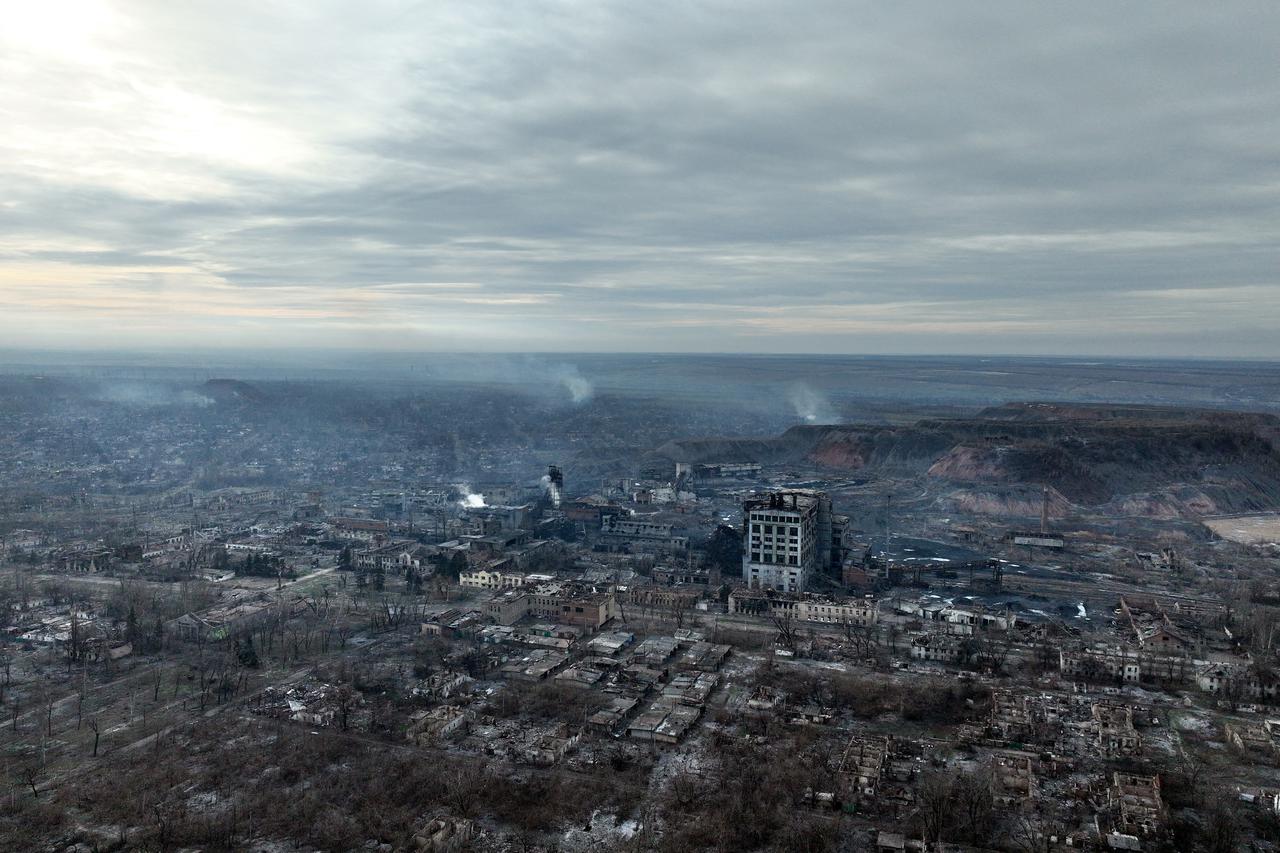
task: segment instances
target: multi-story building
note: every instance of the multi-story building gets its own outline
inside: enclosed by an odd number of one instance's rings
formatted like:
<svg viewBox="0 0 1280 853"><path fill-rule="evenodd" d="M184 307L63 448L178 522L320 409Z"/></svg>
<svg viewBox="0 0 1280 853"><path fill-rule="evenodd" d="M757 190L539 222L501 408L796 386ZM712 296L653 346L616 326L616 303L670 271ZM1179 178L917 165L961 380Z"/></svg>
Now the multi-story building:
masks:
<svg viewBox="0 0 1280 853"><path fill-rule="evenodd" d="M669 553L683 551L688 547L687 537L679 535L673 524L635 516L607 515L602 518L597 544L610 549L624 548L634 552L653 553Z"/></svg>
<svg viewBox="0 0 1280 853"><path fill-rule="evenodd" d="M1156 835L1161 831L1166 816L1161 794L1161 781L1159 776L1144 776L1114 772L1112 782L1107 791L1107 813L1098 815L1096 819L1099 825L1099 836L1106 838L1109 846L1114 849L1143 849L1131 841Z"/></svg>
<svg viewBox="0 0 1280 853"><path fill-rule="evenodd" d="M728 611L732 614L741 614L761 616L781 616L804 622L813 622L837 625L872 626L878 622L878 603L871 598L839 600L817 595L776 593L769 590L755 590L739 588L730 593L728 600Z"/></svg>
<svg viewBox="0 0 1280 853"><path fill-rule="evenodd" d="M357 552L352 556L355 568L365 571L371 571L394 574L409 568L418 569L422 568L422 560L417 556L415 543L406 541L393 543Z"/></svg>
<svg viewBox="0 0 1280 853"><path fill-rule="evenodd" d="M528 582L539 582L552 579L551 576L530 576L523 572L513 571L487 570L482 568L460 573L459 579L460 587L492 590L518 588Z"/></svg>
<svg viewBox="0 0 1280 853"><path fill-rule="evenodd" d="M571 583L540 583L500 592L486 605L486 613L499 624L509 625L527 616L554 621L561 624L584 626L595 630L621 613L613 590L598 590L585 584Z"/></svg>
<svg viewBox="0 0 1280 853"><path fill-rule="evenodd" d="M1188 658L1149 654L1144 651L1123 646L1099 644L1087 647L1065 648L1059 650L1060 670L1064 675L1090 681L1114 680L1118 682L1135 683L1141 681L1169 683L1180 683L1186 681L1193 673Z"/></svg>
<svg viewBox="0 0 1280 853"><path fill-rule="evenodd" d="M844 525L833 515L830 498L823 492L804 490L788 490L769 494L763 498L749 500L744 503L745 540L743 562L743 579L751 587L794 592L806 590L818 574L829 574L838 578L843 560Z"/></svg>
<svg viewBox="0 0 1280 853"><path fill-rule="evenodd" d="M1204 665L1196 672L1195 679L1197 685L1202 691L1234 700L1274 700L1280 693L1280 682L1271 674L1244 663L1215 663Z"/></svg>
<svg viewBox="0 0 1280 853"><path fill-rule="evenodd" d="M342 517L330 517L327 522L336 538L369 542L388 536L390 532L390 526L388 521L364 518Z"/></svg>

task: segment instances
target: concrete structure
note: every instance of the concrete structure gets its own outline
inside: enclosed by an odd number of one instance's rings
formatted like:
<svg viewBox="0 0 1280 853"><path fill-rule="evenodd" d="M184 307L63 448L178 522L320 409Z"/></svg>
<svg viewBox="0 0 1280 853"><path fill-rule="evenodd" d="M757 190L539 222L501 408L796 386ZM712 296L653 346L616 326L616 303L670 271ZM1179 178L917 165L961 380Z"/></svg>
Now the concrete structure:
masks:
<svg viewBox="0 0 1280 853"><path fill-rule="evenodd" d="M1064 537L1053 534L1029 532L1014 532L1009 535L1009 541L1016 546L1036 547L1060 550L1066 546Z"/></svg>
<svg viewBox="0 0 1280 853"><path fill-rule="evenodd" d="M1112 821L1112 832L1099 832L1100 836L1107 837L1112 847L1116 846L1111 840L1111 836L1116 835L1140 838L1156 835L1164 824L1164 807L1161 795L1161 785L1159 776L1144 776L1115 772L1107 792L1107 801Z"/></svg>
<svg viewBox="0 0 1280 853"><path fill-rule="evenodd" d="M743 508L745 533L743 564L743 580L751 587L797 592L806 590L820 572L838 578L843 561L844 526L835 522L830 499L825 493L806 490L789 490L772 493L763 498L745 501Z"/></svg>
<svg viewBox="0 0 1280 853"><path fill-rule="evenodd" d="M618 515L606 515L601 520L598 544L611 549L625 548L630 551L641 553L669 553L687 550L689 539L676 533L672 524L659 521L648 520L642 517Z"/></svg>
<svg viewBox="0 0 1280 853"><path fill-rule="evenodd" d="M851 736L842 755L838 770L842 802L853 802L861 799L874 800L881 780L884 775L890 750L890 739L886 736L856 734Z"/></svg>
<svg viewBox="0 0 1280 853"><path fill-rule="evenodd" d="M776 592L770 589L735 589L728 597L728 613L767 617L772 616L782 616L798 621L863 627L875 625L878 621L878 606L876 600L869 598L859 598L840 600L830 597L796 593Z"/></svg>
<svg viewBox="0 0 1280 853"><path fill-rule="evenodd" d="M486 605L486 615L501 624L510 625L527 616L555 621L559 623L597 629L618 615L620 611L615 594L610 590L601 591L587 585L575 583L542 583L535 586L527 586L500 593Z"/></svg>
<svg viewBox="0 0 1280 853"><path fill-rule="evenodd" d="M1110 681L1132 683L1142 681L1166 683L1181 683L1188 679L1192 669L1188 658L1177 656L1173 657L1148 653L1123 646L1095 645L1083 648L1061 649L1059 653L1061 671L1064 675L1094 682Z"/></svg>
<svg viewBox="0 0 1280 853"><path fill-rule="evenodd" d="M494 590L516 588L525 584L527 579L526 573L520 572L489 571L483 568L469 571L462 572L459 577L459 585L466 588Z"/></svg>
<svg viewBox="0 0 1280 853"><path fill-rule="evenodd" d="M701 707L690 706L673 700L667 697L660 697L643 713L628 725L628 736L642 741L673 744L677 743L701 716Z"/></svg>
<svg viewBox="0 0 1280 853"><path fill-rule="evenodd" d="M379 572L390 575L400 573L409 568L422 569L422 562L415 554L417 546L412 542L398 542L356 552L353 557L353 564L356 569L368 572Z"/></svg>
<svg viewBox="0 0 1280 853"><path fill-rule="evenodd" d="M390 532L390 525L387 521L362 518L342 517L333 517L328 520L328 524L334 535L338 538L358 541L371 542L379 538L388 536Z"/></svg>
<svg viewBox="0 0 1280 853"><path fill-rule="evenodd" d="M1100 702L1094 704L1092 710L1093 723L1097 734L1097 745L1101 754L1107 757L1135 755L1141 751L1141 739L1134 726L1132 708L1128 705Z"/></svg>

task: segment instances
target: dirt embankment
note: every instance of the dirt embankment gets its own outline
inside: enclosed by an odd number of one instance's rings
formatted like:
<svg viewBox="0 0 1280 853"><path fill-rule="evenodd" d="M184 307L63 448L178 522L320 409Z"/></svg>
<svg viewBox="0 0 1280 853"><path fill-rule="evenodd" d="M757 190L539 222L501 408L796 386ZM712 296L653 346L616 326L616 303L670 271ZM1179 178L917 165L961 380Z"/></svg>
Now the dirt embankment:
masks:
<svg viewBox="0 0 1280 853"><path fill-rule="evenodd" d="M956 488L957 505L1016 514L1038 514L1039 486L1048 486L1064 512L1071 507L1109 515L1173 518L1280 508L1280 418L1259 414L1133 407L1075 406L1059 404L1027 404L996 407L969 418L923 420L906 426L798 426L771 440L717 439L669 443L657 453L681 461L809 462L841 472L860 471L888 476L916 476ZM1025 496L999 487L1033 487Z"/></svg>

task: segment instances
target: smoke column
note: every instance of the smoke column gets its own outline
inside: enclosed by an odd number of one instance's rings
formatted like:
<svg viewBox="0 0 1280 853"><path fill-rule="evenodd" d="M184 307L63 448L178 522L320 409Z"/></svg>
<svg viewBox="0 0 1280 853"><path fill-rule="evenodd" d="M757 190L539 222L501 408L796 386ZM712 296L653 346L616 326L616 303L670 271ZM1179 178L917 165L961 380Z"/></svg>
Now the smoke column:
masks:
<svg viewBox="0 0 1280 853"><path fill-rule="evenodd" d="M805 383L796 383L789 389L788 398L796 414L807 423L834 423L840 421L828 399L821 393Z"/></svg>

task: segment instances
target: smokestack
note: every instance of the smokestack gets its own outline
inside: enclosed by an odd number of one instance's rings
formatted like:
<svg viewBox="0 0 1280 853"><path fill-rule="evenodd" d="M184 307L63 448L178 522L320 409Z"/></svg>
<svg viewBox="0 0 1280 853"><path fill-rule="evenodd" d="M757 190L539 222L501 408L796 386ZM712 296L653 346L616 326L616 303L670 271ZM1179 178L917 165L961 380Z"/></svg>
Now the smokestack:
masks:
<svg viewBox="0 0 1280 853"><path fill-rule="evenodd" d="M548 479L550 495L553 508L559 508L561 504L564 481L563 473L559 467L551 464L548 468Z"/></svg>
<svg viewBox="0 0 1280 853"><path fill-rule="evenodd" d="M1042 485L1042 507L1040 529L1040 534L1046 534L1048 530L1049 495L1047 485Z"/></svg>

